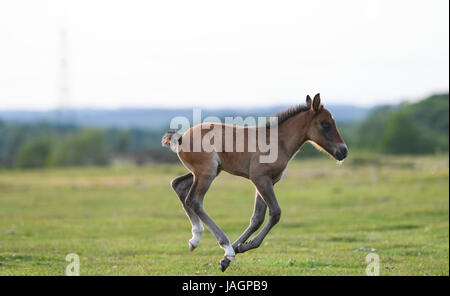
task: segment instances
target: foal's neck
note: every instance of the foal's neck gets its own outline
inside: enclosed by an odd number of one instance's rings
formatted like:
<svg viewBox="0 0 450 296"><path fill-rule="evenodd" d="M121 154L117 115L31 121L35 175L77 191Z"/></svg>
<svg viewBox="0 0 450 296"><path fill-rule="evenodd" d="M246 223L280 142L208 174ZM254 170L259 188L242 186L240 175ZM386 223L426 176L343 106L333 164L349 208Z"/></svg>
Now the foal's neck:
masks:
<svg viewBox="0 0 450 296"><path fill-rule="evenodd" d="M290 159L299 149L307 140L307 132L311 119L311 115L309 111L305 111L298 114L290 118L284 122L280 124L278 128L279 140L279 151L282 152Z"/></svg>

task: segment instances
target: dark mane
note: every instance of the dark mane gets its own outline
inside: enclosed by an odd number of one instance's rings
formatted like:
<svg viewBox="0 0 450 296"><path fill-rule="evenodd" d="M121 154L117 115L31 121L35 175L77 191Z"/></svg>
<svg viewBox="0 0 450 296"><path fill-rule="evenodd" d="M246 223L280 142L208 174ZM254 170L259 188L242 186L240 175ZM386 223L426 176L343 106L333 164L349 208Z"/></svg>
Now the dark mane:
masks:
<svg viewBox="0 0 450 296"><path fill-rule="evenodd" d="M282 124L284 122L290 118L302 112L307 111L311 108L311 106L300 104L288 108L288 109L281 111L277 112L274 116L273 114L272 117L277 117L278 119L278 125ZM270 122L267 122L267 123L266 127L270 127Z"/></svg>

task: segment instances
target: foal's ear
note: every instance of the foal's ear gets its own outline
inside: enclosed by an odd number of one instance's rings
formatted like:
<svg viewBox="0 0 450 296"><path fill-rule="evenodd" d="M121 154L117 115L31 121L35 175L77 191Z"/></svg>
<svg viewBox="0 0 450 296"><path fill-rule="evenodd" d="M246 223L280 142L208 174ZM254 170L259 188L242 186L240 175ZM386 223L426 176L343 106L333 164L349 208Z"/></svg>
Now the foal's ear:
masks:
<svg viewBox="0 0 450 296"><path fill-rule="evenodd" d="M315 112L319 112L322 108L320 96L320 93L316 94L313 100L312 107L313 111Z"/></svg>
<svg viewBox="0 0 450 296"><path fill-rule="evenodd" d="M311 97L308 95L307 94L306 101L306 106L310 107L312 102Z"/></svg>

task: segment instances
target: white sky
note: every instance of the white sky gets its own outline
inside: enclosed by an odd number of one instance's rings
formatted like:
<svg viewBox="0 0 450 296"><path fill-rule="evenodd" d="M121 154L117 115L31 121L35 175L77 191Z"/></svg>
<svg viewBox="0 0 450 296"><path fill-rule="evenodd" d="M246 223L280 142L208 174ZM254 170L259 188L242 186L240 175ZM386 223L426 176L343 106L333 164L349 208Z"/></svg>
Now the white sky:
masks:
<svg viewBox="0 0 450 296"><path fill-rule="evenodd" d="M59 93L61 46L61 28L66 24L68 34L69 80L70 96L64 105L72 107L130 107L253 106L303 102L305 95L320 92L325 103L367 105L383 103L395 103L403 99L417 99L430 93L449 90L449 0L334 1L192 1L113 1L85 0L63 1L10 0L0 2L0 109L51 109L62 105Z"/></svg>

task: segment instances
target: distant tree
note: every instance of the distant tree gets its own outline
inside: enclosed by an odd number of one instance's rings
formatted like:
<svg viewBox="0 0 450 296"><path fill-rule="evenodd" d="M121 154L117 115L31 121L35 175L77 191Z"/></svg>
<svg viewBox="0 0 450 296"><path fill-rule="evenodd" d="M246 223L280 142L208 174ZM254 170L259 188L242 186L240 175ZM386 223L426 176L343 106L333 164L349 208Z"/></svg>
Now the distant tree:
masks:
<svg viewBox="0 0 450 296"><path fill-rule="evenodd" d="M394 111L391 106L381 106L373 110L367 119L358 126L357 131L357 138L356 143L359 147L372 152L379 151L381 148L380 138L381 139L386 128L386 124Z"/></svg>
<svg viewBox="0 0 450 296"><path fill-rule="evenodd" d="M59 142L52 153L50 163L55 166L81 166L85 165L89 166L98 165L106 165L108 162L108 154L106 145L105 134L99 130L84 130L81 132L70 136Z"/></svg>
<svg viewBox="0 0 450 296"><path fill-rule="evenodd" d="M418 128L424 136L428 146L430 147L432 151L448 151L449 147L449 94L437 94L439 95L434 95L420 102L408 106L407 110L411 115Z"/></svg>
<svg viewBox="0 0 450 296"><path fill-rule="evenodd" d="M131 139L130 132L126 131L120 131L117 137L114 149L116 153L123 154L129 151L131 146Z"/></svg>
<svg viewBox="0 0 450 296"><path fill-rule="evenodd" d="M421 125L425 125L436 132L442 132L448 135L449 131L449 94L437 94L430 97L417 103L409 105L408 109L412 114L414 120L419 122Z"/></svg>
<svg viewBox="0 0 450 296"><path fill-rule="evenodd" d="M22 168L34 168L43 167L47 164L49 156L51 151L52 145L50 139L36 139L29 141L25 144L19 149L16 164L17 167Z"/></svg>
<svg viewBox="0 0 450 296"><path fill-rule="evenodd" d="M26 142L27 139L24 127L18 126L12 126L5 130L4 138L3 149L2 153L4 157L6 165L10 167L14 166L15 162L17 158L17 154L22 145Z"/></svg>
<svg viewBox="0 0 450 296"><path fill-rule="evenodd" d="M411 154L428 153L433 152L431 147L426 144L425 138L415 124L411 116L408 112L402 110L394 113L388 120L384 134L380 142L382 151L387 153L398 154Z"/></svg>

